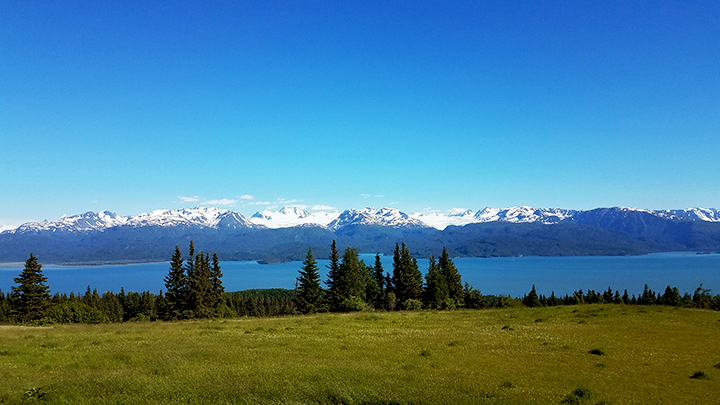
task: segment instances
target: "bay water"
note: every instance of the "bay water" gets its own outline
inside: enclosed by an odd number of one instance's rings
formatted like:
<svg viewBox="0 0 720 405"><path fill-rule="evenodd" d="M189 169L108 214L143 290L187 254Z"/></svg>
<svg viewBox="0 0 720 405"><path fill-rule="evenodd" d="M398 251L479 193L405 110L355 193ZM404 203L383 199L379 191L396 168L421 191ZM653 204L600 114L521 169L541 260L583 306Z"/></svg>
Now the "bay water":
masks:
<svg viewBox="0 0 720 405"><path fill-rule="evenodd" d="M670 253L660 253L640 256L515 257L511 258L459 258L453 260L464 281L488 296L501 294L517 297L528 293L534 284L538 293L548 295L553 292L557 295L569 294L579 289L587 290L604 291L609 287L622 292L626 288L630 295L641 293L646 283L654 291L662 293L666 286L678 287L681 293L693 293L700 283L714 295L720 293L720 254ZM121 287L126 291L149 291L157 293L165 289L163 280L169 269L169 262L124 265L71 267L43 265L43 273L48 279L47 284L53 293L84 293L88 286L100 293L107 291L119 292ZM261 264L251 261L221 261L222 278L226 291L233 291L262 288L294 288L296 278L302 265L301 261L273 264ZM21 266L9 267L0 267L0 290L8 293L15 284L13 280L22 270ZM392 273L392 256L380 256L385 272ZM318 260L322 280L326 279L328 260ZM361 254L360 258L370 265L374 265L374 254ZM418 264L424 275L429 264L428 259L418 259Z"/></svg>

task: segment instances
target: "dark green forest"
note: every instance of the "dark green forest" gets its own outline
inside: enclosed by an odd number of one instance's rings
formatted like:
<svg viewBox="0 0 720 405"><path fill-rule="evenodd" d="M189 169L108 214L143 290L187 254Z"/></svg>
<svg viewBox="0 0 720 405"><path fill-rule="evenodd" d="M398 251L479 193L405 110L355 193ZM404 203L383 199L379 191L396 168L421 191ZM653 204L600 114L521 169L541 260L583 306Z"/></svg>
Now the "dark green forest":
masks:
<svg viewBox="0 0 720 405"><path fill-rule="evenodd" d="M669 286L662 293L653 291L646 285L642 292L630 295L626 289L622 291L609 288L605 291L581 290L562 296L537 294L534 286L522 297L486 295L462 281L462 276L445 248L437 257L431 256L424 277L405 243L395 244L392 269L384 269L377 253L372 265L360 260L357 248L348 247L341 253L333 240L329 252L328 278L323 281L311 248L307 252L298 273L295 289L262 289L225 292L222 283L222 273L217 254L197 253L191 240L186 260L177 246L172 255L163 293L125 291L100 293L89 286L84 294L51 294L38 259L31 253L21 273L14 280L16 284L9 293L0 292L0 323L43 325L50 324L120 322L173 321L198 318L267 317L327 312L427 310L482 309L526 306L533 307L588 304L657 305L720 310L720 295L714 295L700 285L693 294L681 294L677 288Z"/></svg>

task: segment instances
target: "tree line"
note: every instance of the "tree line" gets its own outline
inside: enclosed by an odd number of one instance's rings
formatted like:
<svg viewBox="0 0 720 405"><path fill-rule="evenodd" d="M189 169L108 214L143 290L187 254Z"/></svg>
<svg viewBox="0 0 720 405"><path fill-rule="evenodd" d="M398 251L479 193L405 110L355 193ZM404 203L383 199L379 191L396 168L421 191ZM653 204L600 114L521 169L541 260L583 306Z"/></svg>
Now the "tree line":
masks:
<svg viewBox="0 0 720 405"><path fill-rule="evenodd" d="M356 311L365 309L388 310L415 310L423 308L438 309L449 309L463 307L466 299L473 303L482 299L479 291L473 289L466 283L463 288L460 274L444 248L437 262L434 257L430 257L430 266L424 279L418 266L417 259L412 256L405 244L396 244L393 256L392 274L384 270L380 258L380 254L376 254L374 264L370 266L360 259L357 248L347 247L341 257L334 240L330 248L327 278L324 283L327 288L323 289L318 267L311 250L309 249L296 281L295 297L298 313L308 313L328 311L337 312Z"/></svg>
<svg viewBox="0 0 720 405"><path fill-rule="evenodd" d="M720 295L713 296L709 290L700 285L693 295L680 293L678 289L668 286L663 293L652 291L647 284L638 296L609 288L605 291L581 290L562 296L537 294L535 287L521 297L485 295L465 283L445 248L438 258L431 257L424 277L405 243L396 244L393 256L392 272L385 270L377 253L373 264L367 264L359 258L358 249L347 247L341 256L333 240L328 257L327 280L321 280L320 271L310 249L298 272L295 289L267 289L224 292L219 257L196 251L191 241L186 260L177 246L170 260L170 268L165 279L165 292L125 292L122 287L119 293L107 292L100 294L88 286L84 294L51 294L37 258L31 253L9 294L0 291L0 322L41 324L145 321L244 316L274 316L328 312L416 310L425 309L441 310L462 308L473 309L525 306L530 307L588 304L660 305L720 310Z"/></svg>

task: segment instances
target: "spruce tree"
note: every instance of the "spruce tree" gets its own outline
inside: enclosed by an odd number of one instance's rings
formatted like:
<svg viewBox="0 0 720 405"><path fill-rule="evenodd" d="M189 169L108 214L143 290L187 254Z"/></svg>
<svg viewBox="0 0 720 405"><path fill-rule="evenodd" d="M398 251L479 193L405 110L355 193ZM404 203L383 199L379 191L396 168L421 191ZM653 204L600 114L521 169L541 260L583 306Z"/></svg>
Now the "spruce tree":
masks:
<svg viewBox="0 0 720 405"><path fill-rule="evenodd" d="M408 248L402 242L402 246L399 252L399 257L396 264L394 263L395 292L398 302L403 303L409 299L422 299L422 275L418 267L416 259L410 255Z"/></svg>
<svg viewBox="0 0 720 405"><path fill-rule="evenodd" d="M462 302L463 294L463 287L460 275L452 260L449 257L445 247L443 247L443 251L439 261L440 272L445 276L448 290L448 297L454 300L458 303Z"/></svg>
<svg viewBox="0 0 720 405"><path fill-rule="evenodd" d="M193 241L190 241L189 246L188 258L186 262L185 272L185 276L189 279L194 276L193 275L194 271L195 273L195 252L194 245Z"/></svg>
<svg viewBox="0 0 720 405"><path fill-rule="evenodd" d="M214 308L217 308L225 304L224 297L224 287L221 279L223 275L219 264L219 260L217 254L213 252L212 262L212 266L210 270L210 278L212 302Z"/></svg>
<svg viewBox="0 0 720 405"><path fill-rule="evenodd" d="M526 295L522 301L523 304L528 307L538 307L542 306L542 305L536 292L535 285L533 285L531 290L530 293Z"/></svg>
<svg viewBox="0 0 720 405"><path fill-rule="evenodd" d="M448 289L445 276L442 274L434 256L430 256L429 265L425 278L424 303L428 308L439 309L443 307L445 301L448 297Z"/></svg>
<svg viewBox="0 0 720 405"><path fill-rule="evenodd" d="M171 259L169 273L164 280L165 284L166 292L165 296L167 313L165 315L166 318L170 318L179 317L182 312L185 308L185 299L187 292L187 281L181 253L177 245Z"/></svg>
<svg viewBox="0 0 720 405"><path fill-rule="evenodd" d="M51 299L48 286L46 285L47 279L42 273L42 265L38 263L37 258L31 253L29 258L25 263L24 270L20 273L18 277L13 279L19 286L11 288L11 310L24 322L42 318L43 317Z"/></svg>
<svg viewBox="0 0 720 405"><path fill-rule="evenodd" d="M376 309L385 308L386 290L386 279L384 273L384 271L379 253L376 253L374 266L372 270L373 272L373 278L377 285L378 293L375 298L374 302L374 306Z"/></svg>
<svg viewBox="0 0 720 405"><path fill-rule="evenodd" d="M210 279L209 256L201 251L196 257L194 263L194 270L188 278L188 285L189 309L194 311L194 316L199 317L208 317L212 315L212 301L211 292L212 288Z"/></svg>
<svg viewBox="0 0 720 405"><path fill-rule="evenodd" d="M342 261L339 267L338 282L336 283L337 297L340 303L352 297L357 297L365 301L365 279L364 274L367 267L359 260L358 249L347 247L343 255Z"/></svg>
<svg viewBox="0 0 720 405"><path fill-rule="evenodd" d="M300 275L297 279L297 285L295 299L298 310L302 313L314 313L322 310L322 289L320 283L320 276L318 267L310 249L309 249L301 270L298 271Z"/></svg>
<svg viewBox="0 0 720 405"><path fill-rule="evenodd" d="M330 262L326 267L328 268L328 278L325 282L328 288L327 295L327 301L330 309L334 311L338 309L340 300L338 294L338 288L337 284L339 276L340 257L336 247L336 241L333 240L328 258Z"/></svg>
<svg viewBox="0 0 720 405"><path fill-rule="evenodd" d="M400 279L402 270L400 258L400 249L398 243L396 243L393 255L393 271L391 279L389 279L387 283L387 291L395 293L397 299L398 282Z"/></svg>

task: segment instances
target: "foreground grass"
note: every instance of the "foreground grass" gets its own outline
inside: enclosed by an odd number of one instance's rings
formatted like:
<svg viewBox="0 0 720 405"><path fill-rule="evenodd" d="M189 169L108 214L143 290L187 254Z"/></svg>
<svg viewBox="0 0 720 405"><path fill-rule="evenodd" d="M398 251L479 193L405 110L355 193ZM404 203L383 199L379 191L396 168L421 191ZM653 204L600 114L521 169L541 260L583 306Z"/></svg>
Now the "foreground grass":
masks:
<svg viewBox="0 0 720 405"><path fill-rule="evenodd" d="M587 305L572 307L468 311L334 314L266 319L245 319L167 323L81 325L37 328L0 327L0 402L11 403L39 400L51 403L289 403L350 404L370 403L469 404L547 404L574 403L645 404L716 403L720 391L720 316L719 312L659 307L630 307L614 305Z"/></svg>

